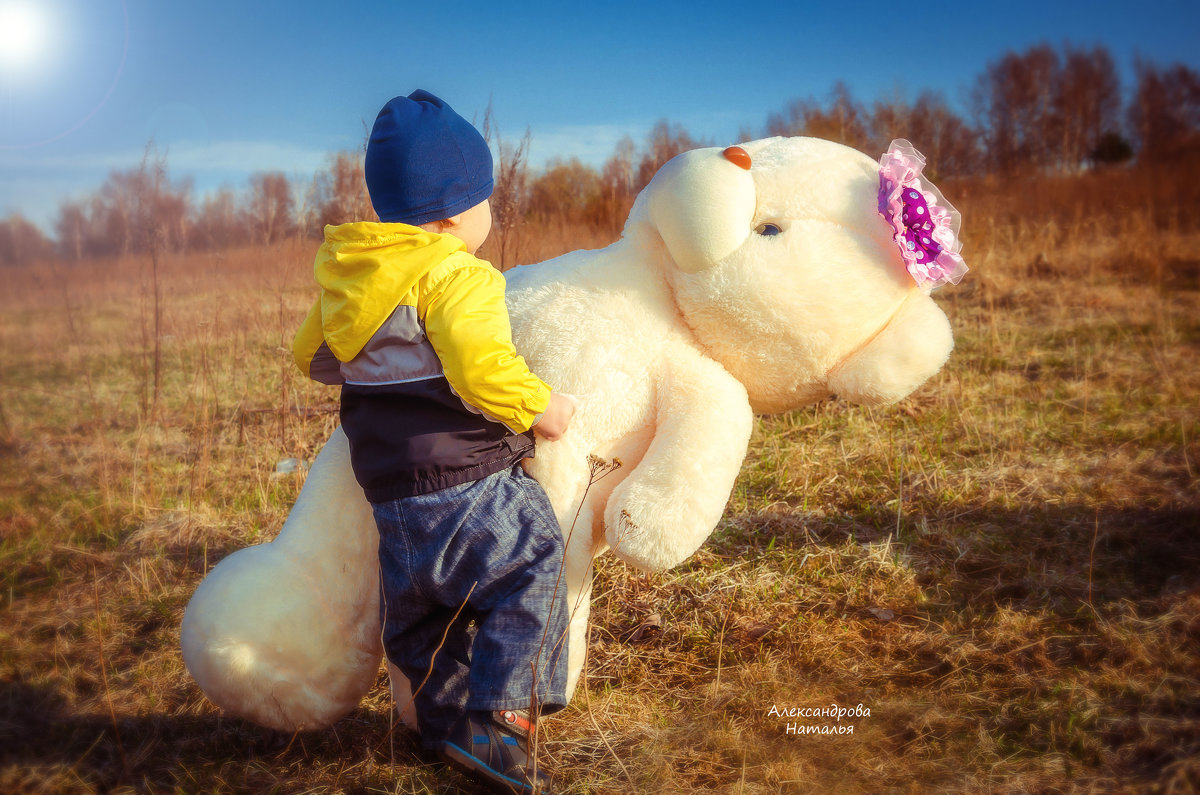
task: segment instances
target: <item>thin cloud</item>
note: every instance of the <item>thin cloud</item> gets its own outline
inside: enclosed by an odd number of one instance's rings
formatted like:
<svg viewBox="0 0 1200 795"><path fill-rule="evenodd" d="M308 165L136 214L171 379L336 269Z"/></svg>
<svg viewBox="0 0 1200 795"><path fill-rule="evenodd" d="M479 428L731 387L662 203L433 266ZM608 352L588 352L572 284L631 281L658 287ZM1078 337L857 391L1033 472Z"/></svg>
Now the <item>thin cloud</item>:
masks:
<svg viewBox="0 0 1200 795"><path fill-rule="evenodd" d="M181 177L200 172L242 173L249 174L260 171L275 171L311 173L322 167L332 151L277 141L219 141L208 143L178 141L153 148L150 153L164 156L172 176ZM135 168L147 153L144 148L102 153L59 154L39 157L25 152L0 152L0 167L7 170L104 171Z"/></svg>
<svg viewBox="0 0 1200 795"><path fill-rule="evenodd" d="M535 169L543 168L554 159L568 160L575 157L585 164L598 169L612 156L618 143L628 135L639 152L644 149L647 137L659 120L653 119L608 124L561 125L532 129L528 160ZM736 143L742 141L741 129L746 126L744 118L737 111L727 111L708 113L702 116L677 119L665 119L672 124L680 124L702 143L711 138L712 145ZM506 134L505 142L515 142L518 138Z"/></svg>
<svg viewBox="0 0 1200 795"><path fill-rule="evenodd" d="M194 144L190 142L173 143L167 150L167 163L173 169L196 172L202 171L243 172L247 174L259 171L282 171L288 173L311 173L324 166L332 151L299 145L269 141L222 141L209 144Z"/></svg>
<svg viewBox="0 0 1200 795"><path fill-rule="evenodd" d="M529 161L535 168L541 168L554 159L568 160L575 157L585 164L598 168L611 156L620 140L628 135L637 145L643 140L652 125L618 124L595 124L591 125L563 125L531 130ZM518 140L506 136L505 141Z"/></svg>

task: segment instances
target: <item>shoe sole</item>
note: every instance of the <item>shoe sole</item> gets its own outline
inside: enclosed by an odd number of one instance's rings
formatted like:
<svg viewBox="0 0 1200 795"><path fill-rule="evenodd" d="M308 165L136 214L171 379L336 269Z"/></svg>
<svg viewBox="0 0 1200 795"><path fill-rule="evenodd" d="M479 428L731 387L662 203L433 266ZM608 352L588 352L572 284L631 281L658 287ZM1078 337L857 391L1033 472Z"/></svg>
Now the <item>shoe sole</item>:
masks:
<svg viewBox="0 0 1200 795"><path fill-rule="evenodd" d="M450 760L467 770L493 783L502 783L509 786L513 792L534 794L535 790L529 785L505 775L487 765L484 761L478 758L451 742L447 741L443 743L442 753Z"/></svg>

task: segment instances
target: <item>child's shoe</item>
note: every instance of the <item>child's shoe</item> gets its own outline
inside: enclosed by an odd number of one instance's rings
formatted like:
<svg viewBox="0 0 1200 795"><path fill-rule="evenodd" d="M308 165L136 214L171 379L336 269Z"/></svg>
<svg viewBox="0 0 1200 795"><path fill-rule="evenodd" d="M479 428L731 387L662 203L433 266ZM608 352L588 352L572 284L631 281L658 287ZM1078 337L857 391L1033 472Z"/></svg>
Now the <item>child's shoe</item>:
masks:
<svg viewBox="0 0 1200 795"><path fill-rule="evenodd" d="M503 710L492 712L468 712L452 727L449 738L440 747L442 756L459 767L481 778L503 792L547 794L551 792L551 776L539 769L534 773L534 763L529 754L528 739L534 728L523 710Z"/></svg>

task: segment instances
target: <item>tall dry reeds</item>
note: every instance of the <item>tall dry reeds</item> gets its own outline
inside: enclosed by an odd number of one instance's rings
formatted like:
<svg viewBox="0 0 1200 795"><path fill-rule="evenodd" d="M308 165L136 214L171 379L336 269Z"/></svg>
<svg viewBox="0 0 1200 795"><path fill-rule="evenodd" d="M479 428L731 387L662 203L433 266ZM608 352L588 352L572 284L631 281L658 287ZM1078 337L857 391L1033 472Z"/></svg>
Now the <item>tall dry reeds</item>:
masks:
<svg viewBox="0 0 1200 795"><path fill-rule="evenodd" d="M496 170L494 190L490 200L493 222L488 248L492 262L503 271L515 266L518 262L528 194L528 151L531 140L531 133L528 129L515 146L504 140L496 126L492 107L489 102L482 124L482 132L485 139L497 152Z"/></svg>

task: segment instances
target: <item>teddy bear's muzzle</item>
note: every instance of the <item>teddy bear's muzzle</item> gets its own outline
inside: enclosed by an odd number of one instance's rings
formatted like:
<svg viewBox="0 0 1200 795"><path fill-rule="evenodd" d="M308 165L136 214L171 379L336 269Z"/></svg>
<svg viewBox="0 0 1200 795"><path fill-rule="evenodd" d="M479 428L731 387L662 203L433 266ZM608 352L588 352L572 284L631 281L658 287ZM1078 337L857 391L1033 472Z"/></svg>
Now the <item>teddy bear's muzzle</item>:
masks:
<svg viewBox="0 0 1200 795"><path fill-rule="evenodd" d="M828 392L856 404L871 406L884 405L901 400L940 370L953 350L953 338L949 321L944 313L928 295L914 289L884 327L830 370L827 380Z"/></svg>

